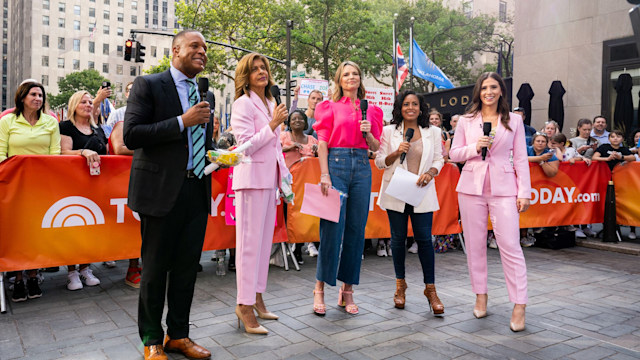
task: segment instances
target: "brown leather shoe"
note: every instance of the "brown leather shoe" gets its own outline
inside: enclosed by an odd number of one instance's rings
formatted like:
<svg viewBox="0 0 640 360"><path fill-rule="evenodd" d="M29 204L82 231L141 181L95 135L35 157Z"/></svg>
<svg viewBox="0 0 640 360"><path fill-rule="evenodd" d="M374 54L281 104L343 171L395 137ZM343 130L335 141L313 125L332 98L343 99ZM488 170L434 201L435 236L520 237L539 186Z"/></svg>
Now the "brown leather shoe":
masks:
<svg viewBox="0 0 640 360"><path fill-rule="evenodd" d="M208 350L203 347L196 344L190 338L174 339L170 339L167 334L165 338L164 350L167 352L181 353L185 356L190 359L210 359L211 354Z"/></svg>
<svg viewBox="0 0 640 360"><path fill-rule="evenodd" d="M424 289L424 294L427 298L430 306L430 310L432 310L435 315L440 315L444 313L444 307L437 295L436 289L434 284L426 284L425 291Z"/></svg>
<svg viewBox="0 0 640 360"><path fill-rule="evenodd" d="M405 279L396 279L396 291L394 295L394 299L395 307L400 309L404 309L405 305L405 294L407 287Z"/></svg>
<svg viewBox="0 0 640 360"><path fill-rule="evenodd" d="M144 359L147 360L168 360L168 358L165 353L162 345L151 345L149 346L145 346L144 349Z"/></svg>

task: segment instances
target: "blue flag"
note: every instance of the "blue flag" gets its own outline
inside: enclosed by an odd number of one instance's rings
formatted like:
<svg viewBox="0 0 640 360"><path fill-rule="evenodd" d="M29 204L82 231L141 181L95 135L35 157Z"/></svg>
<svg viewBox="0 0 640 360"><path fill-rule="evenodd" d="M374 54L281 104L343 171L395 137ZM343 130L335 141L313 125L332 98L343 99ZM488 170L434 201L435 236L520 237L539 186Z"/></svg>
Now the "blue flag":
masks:
<svg viewBox="0 0 640 360"><path fill-rule="evenodd" d="M431 82L438 88L446 88L444 89L454 88L454 86L448 78L428 57L420 48L414 38L413 45L413 75L414 75L423 79Z"/></svg>

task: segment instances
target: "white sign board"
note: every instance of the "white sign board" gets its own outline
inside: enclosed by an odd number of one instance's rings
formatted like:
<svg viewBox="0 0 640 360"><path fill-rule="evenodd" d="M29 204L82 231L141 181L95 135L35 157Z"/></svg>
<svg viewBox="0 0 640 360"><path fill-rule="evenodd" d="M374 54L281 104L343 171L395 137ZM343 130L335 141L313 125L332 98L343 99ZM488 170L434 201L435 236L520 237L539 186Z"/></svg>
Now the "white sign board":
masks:
<svg viewBox="0 0 640 360"><path fill-rule="evenodd" d="M392 114L394 102L394 93L393 88L366 88L366 98L370 105L375 105L381 108L383 112L383 119L388 122L392 119Z"/></svg>
<svg viewBox="0 0 640 360"><path fill-rule="evenodd" d="M299 98L307 98L313 90L318 90L322 92L325 100L328 96L329 83L325 80L309 79L300 79L300 87Z"/></svg>

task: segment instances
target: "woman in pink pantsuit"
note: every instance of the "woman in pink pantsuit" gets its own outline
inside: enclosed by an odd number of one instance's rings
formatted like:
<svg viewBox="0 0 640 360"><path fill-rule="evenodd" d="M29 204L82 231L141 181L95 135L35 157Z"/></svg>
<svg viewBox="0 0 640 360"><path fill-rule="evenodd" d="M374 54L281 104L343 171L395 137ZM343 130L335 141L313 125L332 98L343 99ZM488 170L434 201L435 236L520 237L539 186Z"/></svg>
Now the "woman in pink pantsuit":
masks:
<svg viewBox="0 0 640 360"><path fill-rule="evenodd" d="M525 327L525 308L527 301L527 282L525 261L519 241L519 213L528 210L530 195L530 178L523 122L521 116L509 112L505 83L497 73L483 73L476 83L468 113L460 118L449 155L452 162L465 162L457 187L462 224L466 240L467 258L472 288L477 297L473 313L476 318L486 317L488 297L486 247L487 220L490 215L500 253L510 301L515 303L510 324L511 331L522 331ZM483 122L492 124L490 136L483 136ZM484 161L481 154L483 146L488 148Z"/></svg>
<svg viewBox="0 0 640 360"><path fill-rule="evenodd" d="M235 167L232 186L236 196L236 257L237 305L238 327L243 322L246 332L264 334L269 332L256 321L254 309L260 318L274 320L279 316L268 312L262 298L262 294L266 289L270 253L274 230L276 207L276 194L282 178L291 176L285 164L280 141L280 126L287 117L286 105L274 105L270 89L273 84L268 61L264 56L253 53L244 56L239 62L235 72L235 100L232 108L231 125L238 145L250 141L252 145L244 152L248 160Z"/></svg>

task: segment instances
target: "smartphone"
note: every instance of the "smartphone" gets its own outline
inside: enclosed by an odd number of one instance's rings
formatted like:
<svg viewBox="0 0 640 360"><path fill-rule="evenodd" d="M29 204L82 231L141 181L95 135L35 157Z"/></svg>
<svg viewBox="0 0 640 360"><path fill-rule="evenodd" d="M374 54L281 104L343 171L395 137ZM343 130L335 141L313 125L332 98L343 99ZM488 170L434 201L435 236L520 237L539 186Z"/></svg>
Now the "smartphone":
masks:
<svg viewBox="0 0 640 360"><path fill-rule="evenodd" d="M109 81L103 81L102 84L102 88L107 88L111 86L111 85Z"/></svg>

